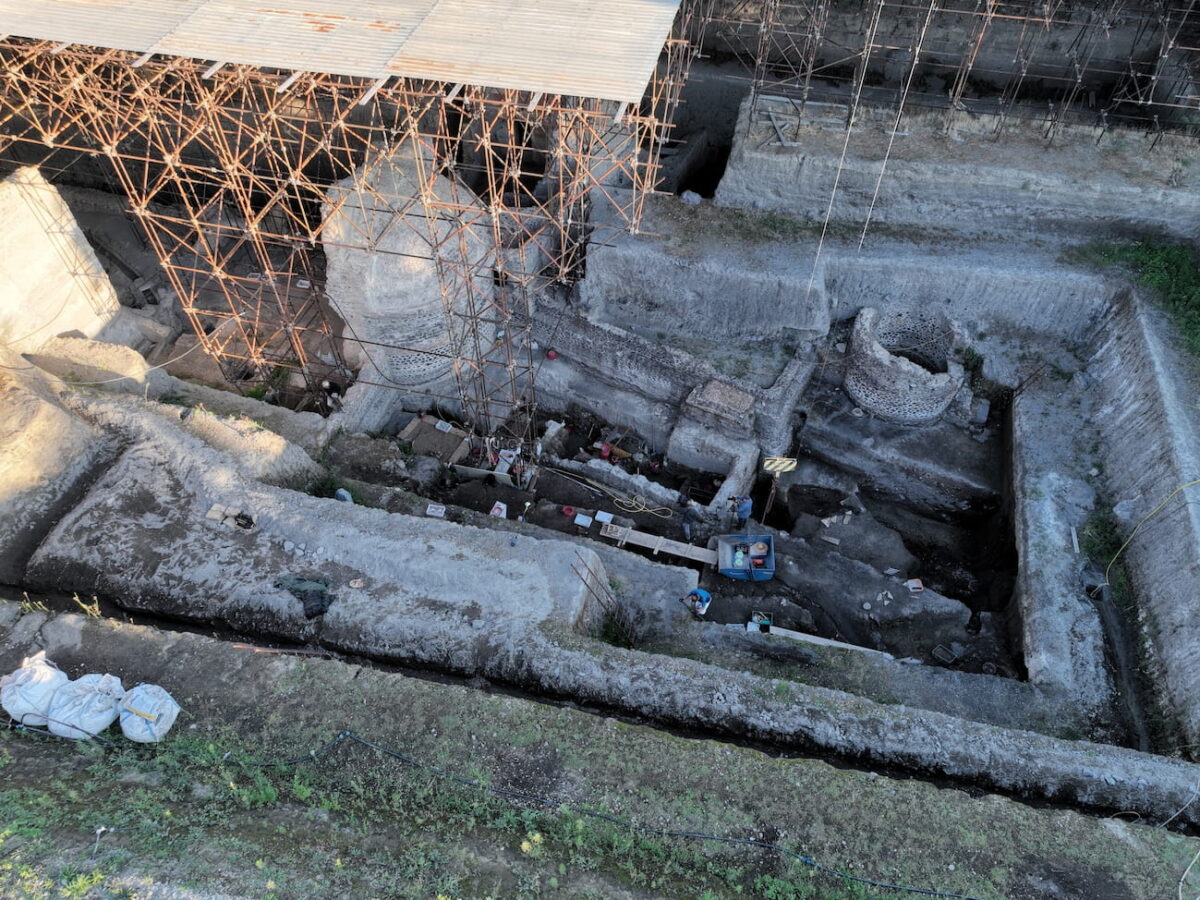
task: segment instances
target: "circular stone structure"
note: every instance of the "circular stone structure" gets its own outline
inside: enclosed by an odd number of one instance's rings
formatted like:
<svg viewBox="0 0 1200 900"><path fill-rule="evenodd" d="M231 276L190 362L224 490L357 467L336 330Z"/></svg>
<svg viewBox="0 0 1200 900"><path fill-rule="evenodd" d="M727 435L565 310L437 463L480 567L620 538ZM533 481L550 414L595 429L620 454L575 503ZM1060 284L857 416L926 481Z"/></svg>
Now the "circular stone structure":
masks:
<svg viewBox="0 0 1200 900"><path fill-rule="evenodd" d="M491 296L494 249L488 228L471 226L455 233L456 224L443 209L460 209L462 221L487 222L483 207L466 187L441 175L434 175L430 191L421 191L421 174L410 148L402 147L388 157L374 157L354 175L330 187L324 204L322 238L327 264L326 291L346 325L346 351L362 366L368 356L393 386L424 390L453 375L455 358L462 355L470 321L472 292L476 306L483 306ZM477 321L473 324L484 347L494 340L494 325ZM436 240L443 271L441 278L431 248ZM438 208L428 209L421 198L432 196Z"/></svg>
<svg viewBox="0 0 1200 900"><path fill-rule="evenodd" d="M926 424L940 419L963 385L966 371L954 357L954 351L961 343L960 331L950 319L938 312L919 310L899 310L882 313L877 309L868 307L859 312L853 328L849 360L844 382L847 393L863 409L884 420L901 424Z"/></svg>

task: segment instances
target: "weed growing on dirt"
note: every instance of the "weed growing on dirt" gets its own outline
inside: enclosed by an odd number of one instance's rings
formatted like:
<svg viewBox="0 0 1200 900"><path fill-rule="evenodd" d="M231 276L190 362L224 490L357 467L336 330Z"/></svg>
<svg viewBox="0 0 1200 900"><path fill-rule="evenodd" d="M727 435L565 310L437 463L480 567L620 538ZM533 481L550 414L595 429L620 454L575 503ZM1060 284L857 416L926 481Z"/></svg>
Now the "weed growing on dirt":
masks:
<svg viewBox="0 0 1200 900"><path fill-rule="evenodd" d="M331 471L327 469L307 484L304 491L314 497L323 498L333 498L338 489L344 489L349 492L354 502L358 505L366 505L361 495L351 486L338 477Z"/></svg>
<svg viewBox="0 0 1200 900"><path fill-rule="evenodd" d="M1107 508L1102 506L1091 513L1079 534L1081 549L1089 556L1106 564L1119 549L1124 541L1120 527L1113 513Z"/></svg>
<svg viewBox="0 0 1200 900"><path fill-rule="evenodd" d="M1089 516L1079 534L1081 550L1106 570L1109 594L1131 638L1131 643L1136 659L1134 671L1152 744L1157 751L1167 753L1177 752L1181 742L1179 722L1158 701L1154 687L1155 679L1151 676L1146 636L1140 626L1139 607L1124 559L1117 556L1128 536L1112 512L1110 502L1101 502Z"/></svg>
<svg viewBox="0 0 1200 900"><path fill-rule="evenodd" d="M1081 550L1104 568L1112 564L1108 574L1109 586L1114 601L1122 608L1131 608L1135 600L1123 560L1113 561L1127 538L1108 504L1100 504L1089 516L1079 534Z"/></svg>
<svg viewBox="0 0 1200 900"><path fill-rule="evenodd" d="M631 649L633 645L626 632L612 612L606 612L598 627L596 634L597 639L610 645L627 649Z"/></svg>
<svg viewBox="0 0 1200 900"><path fill-rule="evenodd" d="M77 594L73 594L73 598L74 602L83 613L91 618L99 618L101 615L99 598L93 595L90 603L83 600Z"/></svg>
<svg viewBox="0 0 1200 900"><path fill-rule="evenodd" d="M827 240L858 241L862 227L860 222L831 220L827 222L822 218L799 219L771 210L750 211L709 205L691 207L674 204L667 208L673 226L671 236L673 243L680 248L692 246L707 238L717 237L755 244L790 243L824 236ZM874 237L904 240L930 240L930 230L878 223L872 225L871 232Z"/></svg>
<svg viewBox="0 0 1200 900"><path fill-rule="evenodd" d="M598 876L636 891L719 898L748 894L790 900L819 897L834 900L892 895L834 881L793 860L776 859L771 875L748 863L745 849L646 834L566 808L523 807L485 791L373 759L363 766L338 752L300 765L258 767L233 733L222 731L208 739L182 735L157 748L120 745L105 752L86 744L54 747L54 755L76 759L69 775L53 775L0 792L0 895L34 898L85 898L98 888L112 893L108 881L134 865L140 874L168 873L173 881L212 885L214 881L236 879L240 890L259 896L529 896L571 887L574 879ZM467 847L481 842L499 848L512 872L506 890L477 883ZM33 736L0 735L2 748L28 754ZM387 831L388 852L366 848L360 839ZM307 807L310 824L299 830L292 820Z"/></svg>
<svg viewBox="0 0 1200 900"><path fill-rule="evenodd" d="M94 870L89 873L80 873L71 877L70 870L57 875L57 879L61 884L60 891L62 897L68 900L81 900L90 893L92 889L103 882L105 876L100 870Z"/></svg>
<svg viewBox="0 0 1200 900"><path fill-rule="evenodd" d="M44 601L31 599L28 594L23 592L22 596L21 607L22 614L26 614L38 612L50 613L51 611Z"/></svg>
<svg viewBox="0 0 1200 900"><path fill-rule="evenodd" d="M961 363L966 371L972 375L977 375L981 372L985 359L974 347L967 346L959 350L958 353Z"/></svg>

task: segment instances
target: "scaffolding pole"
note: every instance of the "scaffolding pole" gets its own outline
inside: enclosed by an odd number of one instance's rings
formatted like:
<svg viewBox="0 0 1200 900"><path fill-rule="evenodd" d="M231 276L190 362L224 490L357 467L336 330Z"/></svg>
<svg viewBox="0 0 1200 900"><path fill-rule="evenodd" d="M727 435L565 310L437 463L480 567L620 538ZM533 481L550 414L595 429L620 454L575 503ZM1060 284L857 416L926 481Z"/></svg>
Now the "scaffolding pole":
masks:
<svg viewBox="0 0 1200 900"><path fill-rule="evenodd" d="M68 160L87 159L120 186L201 344L234 384L246 389L286 385L320 399L322 381L354 378L343 352L344 342L442 359L454 374L453 392L430 391L431 402L457 405L457 414L480 434L500 434L508 444L528 443L536 402L534 351L530 334L538 294L583 277L587 244L639 226L647 197L657 185L660 154L710 3L688 1L682 7L640 104L394 77L374 80L318 73L292 72L9 37L0 40L0 157L22 165L39 156L51 178L70 179ZM434 265L449 339L444 347L394 345L349 332L327 287L325 250L335 247L387 254L384 236L395 227L421 236L418 256ZM418 174L415 196L388 195L374 177L398 155ZM363 212L358 221L382 222L382 227L332 235L328 222L351 197ZM386 368L370 355L357 380L405 389Z"/></svg>

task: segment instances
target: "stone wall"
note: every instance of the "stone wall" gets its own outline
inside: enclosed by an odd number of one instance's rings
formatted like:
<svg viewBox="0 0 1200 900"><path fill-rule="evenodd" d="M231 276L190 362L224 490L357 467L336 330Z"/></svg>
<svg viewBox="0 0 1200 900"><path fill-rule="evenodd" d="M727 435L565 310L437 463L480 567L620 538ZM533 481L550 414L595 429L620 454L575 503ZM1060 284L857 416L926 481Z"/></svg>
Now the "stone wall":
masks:
<svg viewBox="0 0 1200 900"><path fill-rule="evenodd" d="M1127 533L1179 487L1200 477L1200 416L1195 401L1200 369L1176 342L1162 313L1152 308L1136 294L1116 306L1097 345L1096 360L1103 404L1097 419L1103 439L1105 471L1112 494L1124 514L1122 523ZM1190 745L1200 743L1200 605L1196 600L1196 587L1200 582L1200 487L1191 487L1180 492L1134 536L1125 556L1135 586L1143 629L1148 640L1162 700L1177 714Z"/></svg>
<svg viewBox="0 0 1200 900"><path fill-rule="evenodd" d="M1039 129L1019 124L999 136L992 133L999 120L992 116L961 117L949 134L942 111L907 110L901 135L889 143L895 107L862 108L844 158L846 107L812 105L802 121L789 103L765 100L751 125L748 103L743 105L735 144L715 199L719 205L773 210L819 222L824 220L836 182L831 221L858 229L870 214L875 232L913 230L982 236L1020 229L1033 232L1067 232L1091 237L1134 230L1193 238L1200 236L1200 171L1179 161L1195 156L1194 142L1168 136L1157 141L1153 132L1064 128L1054 143L1047 142ZM791 146L780 145L774 125L783 127ZM882 183L878 180L885 155L889 159Z"/></svg>
<svg viewBox="0 0 1200 900"><path fill-rule="evenodd" d="M1120 287L1100 276L1064 267L1051 255L1027 247L1018 259L1003 254L957 249L953 253L934 257L905 246L888 252L848 254L836 248L824 256L820 275L833 307L834 318L841 320L854 316L863 306L875 306L882 310L922 308L941 312L976 333L997 331L1077 341L1087 336Z"/></svg>
<svg viewBox="0 0 1200 900"><path fill-rule="evenodd" d="M108 277L59 192L33 167L19 169L0 183L0 291L0 342L17 351L29 350L60 333L77 330L90 337L106 338L124 325L120 305Z"/></svg>
<svg viewBox="0 0 1200 900"><path fill-rule="evenodd" d="M44 535L76 499L76 495L114 455L115 447L94 429L70 415L56 402L54 382L16 355L0 348L0 527L0 583L20 584L27 561Z"/></svg>
<svg viewBox="0 0 1200 900"><path fill-rule="evenodd" d="M812 282L811 254L757 239L752 227L734 217L724 222L722 212L709 205L685 207L675 198L662 197L649 202L640 234L622 235L589 251L587 276L580 286L580 296L591 319L629 328L728 341L792 335L800 340L822 336L830 326L829 306L820 282Z"/></svg>
<svg viewBox="0 0 1200 900"><path fill-rule="evenodd" d="M981 15L973 4L954 3L930 18L914 90L945 96L961 63L972 60L971 83L1005 87L1015 75L1017 58L1026 67L1025 82L1030 87L1049 76L1057 86L1069 61L1065 50L1090 35L1095 41L1095 58L1119 60L1157 55L1160 35L1150 28L1144 34L1132 18L1103 19L1103 31L1089 4L1057 7L1049 20L1028 24L1015 17L996 15L977 41L973 26ZM909 47L923 27L925 6L887 3L882 9L875 40L884 47L871 54L868 67L871 85L885 80L891 85L901 85L912 60ZM820 38L814 50L819 65L843 59L861 49L874 5L843 0L828 4ZM729 52L757 45L757 23L768 3L764 0L736 4L735 20L754 22L740 26L726 21L732 2L721 4L706 36L708 49ZM804 4L790 3L774 8L778 31L805 35L812 27ZM1112 73L1101 71L1090 73L1087 88L1101 90ZM771 60L780 60L789 44L781 38L771 44ZM1030 5L1033 15L1040 15L1042 8ZM795 58L785 64L795 68Z"/></svg>
<svg viewBox="0 0 1200 900"><path fill-rule="evenodd" d="M770 452L783 452L791 442L791 411L812 370L811 361L794 359L769 389L746 384L732 385L704 361L672 347L660 345L612 325L589 320L577 307L544 305L534 325L534 337L542 346L554 348L559 358L542 362L537 375L539 404L549 410L565 410L572 404L632 431L685 466L726 475L725 487L734 494L751 488L760 444ZM724 503L724 490L718 501Z"/></svg>
<svg viewBox="0 0 1200 900"><path fill-rule="evenodd" d="M616 425L626 426L660 450L665 449L681 405L695 385L712 376L710 369L680 350L655 344L612 325L591 321L580 308L551 300L543 304L533 324L533 337L540 345L557 353L557 360L544 360L537 369L537 388L540 406L563 411L574 404Z"/></svg>
<svg viewBox="0 0 1200 900"><path fill-rule="evenodd" d="M234 628L304 641L320 636L333 642L356 640L370 632L381 645L429 653L430 663L457 669L475 667L493 646L513 641L549 619L569 628L586 613L588 592L571 567L580 559L606 583L605 565L589 548L554 540L534 541L438 519L398 515L258 483L249 467L223 447L210 447L139 400L103 397L76 400L77 413L120 435L128 448L41 542L27 569L26 583L46 589L92 590L127 608L194 621L221 621ZM283 581L288 577L325 579L334 599L319 618L309 617ZM248 530L213 517L214 504L252 517Z"/></svg>
<svg viewBox="0 0 1200 900"><path fill-rule="evenodd" d="M786 456L791 447L793 432L792 414L816 367L816 361L811 358L797 356L788 363L784 371L772 386L761 393L756 403L757 431L761 450L765 456Z"/></svg>
<svg viewBox="0 0 1200 900"><path fill-rule="evenodd" d="M802 222L758 212L724 210L707 204L690 209L674 198L660 198L648 208L646 234L623 238L612 246L597 248L589 257L588 275L580 289L587 317L620 328L661 329L666 343L682 332L716 338L732 336L743 326L780 340L824 335L832 321L852 318L862 307L895 308L934 307L953 319L979 330L1001 329L1079 340L1119 289L1111 280L1060 264L1057 249L1024 248L1019 257L996 251L987 245L955 242L946 251L931 251L927 245L876 238L863 249L827 238L818 262L816 231L810 235ZM730 308L747 311L733 332L725 332ZM773 284L765 294L759 290L765 279ZM799 217L801 210L783 210Z"/></svg>
<svg viewBox="0 0 1200 900"><path fill-rule="evenodd" d="M169 399L225 417L242 419L258 423L306 451L312 457L319 456L326 443L345 424L337 417L324 418L313 412L298 412L226 390L221 390L175 377L163 369L150 367L142 356L128 347L70 337L59 337L47 342L25 357L36 367L51 375L67 380L88 382L89 389L105 393L130 394L149 400Z"/></svg>

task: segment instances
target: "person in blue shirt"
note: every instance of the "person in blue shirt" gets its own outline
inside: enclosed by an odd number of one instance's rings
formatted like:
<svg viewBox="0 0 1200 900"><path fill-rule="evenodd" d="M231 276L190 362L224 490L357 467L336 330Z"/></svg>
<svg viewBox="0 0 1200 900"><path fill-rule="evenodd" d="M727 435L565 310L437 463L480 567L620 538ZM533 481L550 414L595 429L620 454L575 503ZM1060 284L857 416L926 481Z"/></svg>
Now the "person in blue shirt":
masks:
<svg viewBox="0 0 1200 900"><path fill-rule="evenodd" d="M711 602L711 594L705 590L700 588L696 588L688 593L683 599L685 603L689 605L697 616L703 616L707 611Z"/></svg>
<svg viewBox="0 0 1200 900"><path fill-rule="evenodd" d="M737 497L733 498L736 521L735 527L738 529L744 529L752 513L753 504L751 498L745 494Z"/></svg>

